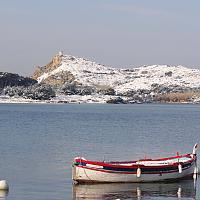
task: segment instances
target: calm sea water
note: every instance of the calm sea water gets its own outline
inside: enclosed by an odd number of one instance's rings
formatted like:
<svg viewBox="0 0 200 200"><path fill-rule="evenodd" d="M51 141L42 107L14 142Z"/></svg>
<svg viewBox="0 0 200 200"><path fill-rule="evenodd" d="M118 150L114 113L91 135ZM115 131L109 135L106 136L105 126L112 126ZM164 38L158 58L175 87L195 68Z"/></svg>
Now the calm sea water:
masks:
<svg viewBox="0 0 200 200"><path fill-rule="evenodd" d="M166 199L176 199L181 196L181 199L200 199L200 182L197 180L196 190L193 185L193 181L186 181L177 183L161 184L110 184L88 185L72 186L71 175L71 165L72 161L75 156L82 156L89 159L102 160L113 160L117 159L121 160L176 155L177 151L181 153L187 153L192 150L193 144L200 141L200 105L194 105L101 105L75 104L57 105L35 104L0 104L0 179L5 179L9 182L10 190L7 196L2 192L0 192L0 199L17 200L36 200L93 199L157 199L161 200Z"/></svg>

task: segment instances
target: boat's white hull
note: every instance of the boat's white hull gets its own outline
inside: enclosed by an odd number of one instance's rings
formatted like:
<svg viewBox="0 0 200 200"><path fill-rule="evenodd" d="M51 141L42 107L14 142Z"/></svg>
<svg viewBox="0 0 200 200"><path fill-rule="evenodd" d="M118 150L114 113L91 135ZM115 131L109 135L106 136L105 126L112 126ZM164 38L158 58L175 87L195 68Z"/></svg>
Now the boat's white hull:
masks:
<svg viewBox="0 0 200 200"><path fill-rule="evenodd" d="M180 171L172 172L152 174L141 174L140 177L137 177L137 174L130 173L114 172L109 172L94 170L81 167L77 166L73 166L72 170L73 170L72 174L72 178L74 181L81 182L111 182L115 183L120 182L153 182L169 180L173 180L180 179L193 176L195 164L194 166L194 162L189 168L185 169L180 173L178 172Z"/></svg>

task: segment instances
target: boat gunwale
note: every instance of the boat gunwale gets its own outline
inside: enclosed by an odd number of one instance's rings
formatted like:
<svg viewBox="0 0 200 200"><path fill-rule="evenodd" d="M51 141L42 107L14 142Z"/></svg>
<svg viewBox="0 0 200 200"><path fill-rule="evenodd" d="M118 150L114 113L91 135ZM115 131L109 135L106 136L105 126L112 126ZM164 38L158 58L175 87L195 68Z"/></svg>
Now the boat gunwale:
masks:
<svg viewBox="0 0 200 200"><path fill-rule="evenodd" d="M162 158L156 159L145 159L134 161L120 161L112 162L114 161L109 162L93 161L80 158L75 158L74 163L78 163L77 167L78 166L83 166L80 164L87 164L96 165L97 168L101 166L105 167L122 168L132 169L133 168L137 168L141 167L142 168L161 168L165 167L166 168L175 167L181 164L183 165L193 163L196 159L196 155L194 154L184 154L184 155L169 157ZM185 157L190 158L190 160L184 161L179 162L179 161L167 164L146 165L138 163L135 162L150 161L163 161L182 158ZM128 166L124 164L131 164L132 162L132 165ZM87 168L91 169L94 167L89 167Z"/></svg>

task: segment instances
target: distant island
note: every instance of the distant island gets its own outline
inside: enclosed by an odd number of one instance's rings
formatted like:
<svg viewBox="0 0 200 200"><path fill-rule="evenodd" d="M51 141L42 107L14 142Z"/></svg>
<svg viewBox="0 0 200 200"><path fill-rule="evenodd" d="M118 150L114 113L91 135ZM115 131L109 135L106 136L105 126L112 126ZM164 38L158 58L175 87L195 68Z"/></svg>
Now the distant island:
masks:
<svg viewBox="0 0 200 200"><path fill-rule="evenodd" d="M31 77L24 77L17 74L4 72L0 72L0 102L3 103L13 102L17 103L22 102L35 102L58 103L104 103L123 104L146 103L200 103L200 70L196 69L192 69L181 66L156 65L146 66L142 66L137 68L125 69L118 69L109 67L90 61L86 59L62 54L64 53L60 52L53 57L51 62L44 66L36 68Z"/></svg>

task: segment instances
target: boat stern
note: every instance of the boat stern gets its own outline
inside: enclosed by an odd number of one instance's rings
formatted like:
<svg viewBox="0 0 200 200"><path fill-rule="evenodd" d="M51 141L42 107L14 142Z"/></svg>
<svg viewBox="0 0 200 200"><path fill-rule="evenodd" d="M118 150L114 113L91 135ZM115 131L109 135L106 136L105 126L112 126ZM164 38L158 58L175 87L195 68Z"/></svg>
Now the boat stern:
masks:
<svg viewBox="0 0 200 200"><path fill-rule="evenodd" d="M81 160L87 160L85 158L79 157L75 157L72 164L72 177L73 183L76 183L74 184L78 183L82 176L81 175L79 167Z"/></svg>
<svg viewBox="0 0 200 200"><path fill-rule="evenodd" d="M77 166L76 168L77 164L75 158L72 164L72 179L74 183L77 181Z"/></svg>

